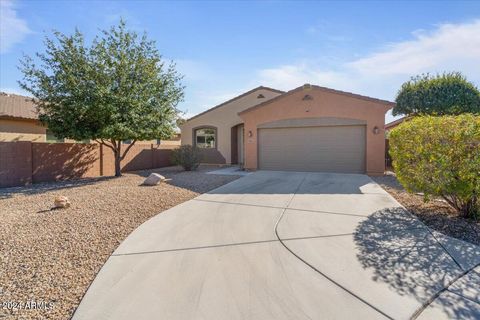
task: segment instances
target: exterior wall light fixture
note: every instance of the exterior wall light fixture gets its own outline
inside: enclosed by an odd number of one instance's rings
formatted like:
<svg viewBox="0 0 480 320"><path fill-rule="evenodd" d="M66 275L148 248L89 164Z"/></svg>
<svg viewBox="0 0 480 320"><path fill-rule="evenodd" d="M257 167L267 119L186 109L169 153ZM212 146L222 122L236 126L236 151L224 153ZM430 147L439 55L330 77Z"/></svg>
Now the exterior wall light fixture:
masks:
<svg viewBox="0 0 480 320"><path fill-rule="evenodd" d="M248 132L248 137L252 137L253 135L252 131L250 129Z"/></svg>
<svg viewBox="0 0 480 320"><path fill-rule="evenodd" d="M380 130L378 127L379 126L375 126L373 129L373 133L376 135L377 134L379 134Z"/></svg>

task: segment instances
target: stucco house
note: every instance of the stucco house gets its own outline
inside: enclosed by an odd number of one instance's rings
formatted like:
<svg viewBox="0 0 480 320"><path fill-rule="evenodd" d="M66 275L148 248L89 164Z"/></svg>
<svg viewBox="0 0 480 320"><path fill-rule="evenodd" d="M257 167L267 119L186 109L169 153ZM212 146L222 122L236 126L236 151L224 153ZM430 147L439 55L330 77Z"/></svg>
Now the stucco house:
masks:
<svg viewBox="0 0 480 320"><path fill-rule="evenodd" d="M31 98L19 95L0 92L0 142L21 141L46 142L47 131L46 127L42 126L39 122L34 103L31 100Z"/></svg>
<svg viewBox="0 0 480 320"><path fill-rule="evenodd" d="M30 97L8 93L0 92L0 142L26 141L39 142L77 142L70 139L59 139L49 131L47 127L42 125L38 119L38 115L36 109L35 104ZM137 144L150 144L175 145L180 145L180 134L178 131L170 140L162 140L158 139L145 141L138 141ZM124 142L129 144L129 141Z"/></svg>
<svg viewBox="0 0 480 320"><path fill-rule="evenodd" d="M308 84L286 92L261 86L210 109L186 121L181 127L183 144L197 145L202 151L205 163L240 164L247 169L338 172L349 173L366 173L372 175L384 174L385 167L385 113L394 106L392 102L318 86Z"/></svg>

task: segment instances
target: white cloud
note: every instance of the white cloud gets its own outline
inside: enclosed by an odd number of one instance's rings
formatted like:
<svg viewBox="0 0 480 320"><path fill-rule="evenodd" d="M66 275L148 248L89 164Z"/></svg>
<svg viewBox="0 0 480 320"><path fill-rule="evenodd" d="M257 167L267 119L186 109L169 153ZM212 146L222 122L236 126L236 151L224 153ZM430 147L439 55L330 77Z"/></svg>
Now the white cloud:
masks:
<svg viewBox="0 0 480 320"><path fill-rule="evenodd" d="M283 90L290 90L306 83L310 83L393 101L400 86L412 76L425 72L440 73L447 71L460 71L472 82L480 87L480 19L471 22L456 24L442 24L435 27L431 31L421 30L412 31L411 40L394 43L378 48L371 48L373 53L340 63L333 63L320 59L313 60L305 59L289 64L258 70L251 82L241 87L229 86L229 78L219 78L219 72L206 64L188 60L177 60L180 72L186 75L185 81L195 83L202 82L202 86L193 91L187 90L186 100L182 105L188 117L212 107L259 85L264 85ZM318 32L319 27L306 29L307 34ZM387 113L387 122L394 118Z"/></svg>
<svg viewBox="0 0 480 320"><path fill-rule="evenodd" d="M445 24L441 25L434 31L429 33L424 31L416 31L412 33L415 38L413 40L392 44L380 51L370 56L352 62L348 65L358 71L365 74L386 75L392 75L396 74L407 75L430 71L442 71L446 69L456 68L462 70L468 70L474 73L480 73L480 19L471 23L461 24Z"/></svg>
<svg viewBox="0 0 480 320"><path fill-rule="evenodd" d="M17 16L17 12L14 7L14 3L9 0L0 0L0 53L5 53L12 47L16 44L21 42L31 31L28 27L27 22Z"/></svg>
<svg viewBox="0 0 480 320"><path fill-rule="evenodd" d="M259 83L279 89L284 90L289 90L306 83L322 84L324 86L337 87L349 79L344 79L344 74L340 72L324 70L313 62L305 61L292 65L286 65L275 68L265 69L259 71Z"/></svg>
<svg viewBox="0 0 480 320"><path fill-rule="evenodd" d="M420 31L412 31L412 40L394 43L375 51L370 55L346 62L335 70L323 67L314 61L304 60L296 63L260 70L254 83L266 85L285 90L291 89L306 83L311 83L386 99L393 100L401 84L412 76L422 73L441 73L447 71L461 71L470 81L480 86L480 19L472 22L460 24L444 24L437 26L432 32ZM390 115L387 119L391 119Z"/></svg>

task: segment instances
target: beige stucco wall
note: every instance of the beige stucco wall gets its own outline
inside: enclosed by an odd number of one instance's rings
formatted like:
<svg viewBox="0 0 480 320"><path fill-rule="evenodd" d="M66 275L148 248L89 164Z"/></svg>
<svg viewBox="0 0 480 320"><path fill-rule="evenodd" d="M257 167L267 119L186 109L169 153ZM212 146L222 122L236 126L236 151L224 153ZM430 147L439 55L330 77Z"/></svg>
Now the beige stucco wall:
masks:
<svg viewBox="0 0 480 320"><path fill-rule="evenodd" d="M279 95L281 93L261 88L222 106L190 120L181 126L181 144L184 145L188 144L192 146L193 142L192 139L193 129L202 126L212 126L217 128L217 149L225 160L225 163L231 163L231 128L243 122L243 120L236 114L239 112L270 99ZM257 99L258 94L263 94L265 98Z"/></svg>
<svg viewBox="0 0 480 320"><path fill-rule="evenodd" d="M287 119L320 118L326 117L362 120L366 122L366 168L367 174L376 175L383 174L385 167L385 144L384 131L385 113L392 107L382 102L362 99L314 87L309 89L302 89L294 92L265 105L254 108L240 115L244 122L245 128L245 168L253 170L257 168L257 149L258 126L269 122ZM302 100L307 93L314 100ZM373 133L374 126L379 128L378 134ZM249 130L253 136L248 137Z"/></svg>
<svg viewBox="0 0 480 320"><path fill-rule="evenodd" d="M46 128L40 125L37 121L31 120L0 119L0 141L3 142L19 141L23 141L46 142Z"/></svg>

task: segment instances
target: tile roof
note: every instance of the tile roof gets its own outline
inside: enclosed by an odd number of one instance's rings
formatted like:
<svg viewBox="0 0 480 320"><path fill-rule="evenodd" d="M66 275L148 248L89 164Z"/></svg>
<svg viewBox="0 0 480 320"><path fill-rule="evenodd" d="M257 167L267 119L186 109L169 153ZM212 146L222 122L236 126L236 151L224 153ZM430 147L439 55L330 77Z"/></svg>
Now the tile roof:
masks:
<svg viewBox="0 0 480 320"><path fill-rule="evenodd" d="M306 89L306 88L311 89L315 89L329 92L342 95L349 96L355 98L378 103L384 104L387 106L394 106L396 103L389 101L370 97L353 93L329 88L316 85L312 85L307 83L301 86L286 92L271 99L246 109L238 113L240 115L262 107L265 105L269 104L284 98L285 97L296 92Z"/></svg>
<svg viewBox="0 0 480 320"><path fill-rule="evenodd" d="M385 124L385 129L388 130L393 128L400 124L406 120L407 120L411 117L405 116L401 118L393 121L389 123Z"/></svg>
<svg viewBox="0 0 480 320"><path fill-rule="evenodd" d="M0 117L7 117L29 119L38 119L38 116L35 104L30 97L13 94L2 92L0 92Z"/></svg>

